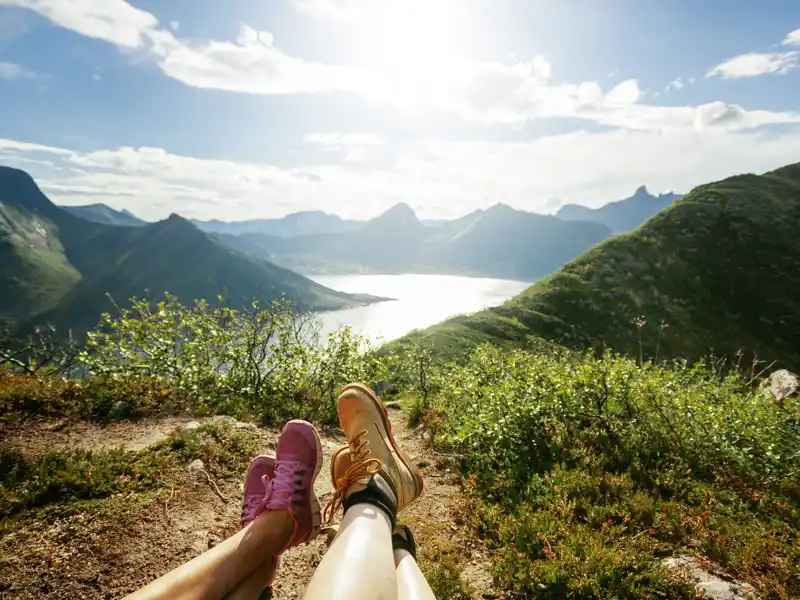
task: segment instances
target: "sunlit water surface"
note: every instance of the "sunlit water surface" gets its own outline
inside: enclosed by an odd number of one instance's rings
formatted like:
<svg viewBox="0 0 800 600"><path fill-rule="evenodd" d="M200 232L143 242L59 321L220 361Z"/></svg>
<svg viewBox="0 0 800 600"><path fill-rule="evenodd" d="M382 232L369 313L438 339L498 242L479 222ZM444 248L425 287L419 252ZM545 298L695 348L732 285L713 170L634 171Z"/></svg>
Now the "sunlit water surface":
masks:
<svg viewBox="0 0 800 600"><path fill-rule="evenodd" d="M487 307L499 305L529 286L531 282L457 276L408 274L404 275L315 275L310 277L315 281L332 289L350 293L365 293L397 300L320 314L325 333L341 325L349 325L373 340L380 338L384 341L395 339L414 329L433 325L453 315L475 312Z"/></svg>

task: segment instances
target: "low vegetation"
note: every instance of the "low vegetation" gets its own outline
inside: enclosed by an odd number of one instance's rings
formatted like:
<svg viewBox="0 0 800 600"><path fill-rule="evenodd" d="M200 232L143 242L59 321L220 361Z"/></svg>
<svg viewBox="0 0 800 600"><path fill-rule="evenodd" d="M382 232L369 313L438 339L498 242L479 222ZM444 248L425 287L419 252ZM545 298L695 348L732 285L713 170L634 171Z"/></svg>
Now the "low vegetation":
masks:
<svg viewBox="0 0 800 600"><path fill-rule="evenodd" d="M192 460L200 458L211 475L215 477L241 476L247 461L241 458L254 455L257 449L254 438L223 423L206 423L195 430L176 432L162 441L140 451L127 451L120 449L89 450L83 449L70 449L37 456L25 456L15 449L0 449L0 519L8 519L26 511L57 508L68 510L84 501L144 493L160 489L185 476L183 467ZM4 528L13 528L13 521L4 521Z"/></svg>
<svg viewBox="0 0 800 600"><path fill-rule="evenodd" d="M779 404L754 389L746 379L733 373L722 378L704 367L678 363L660 367L609 354L599 358L565 353L535 354L486 346L479 348L465 365L453 368L427 419L439 448L457 454L470 485L474 525L493 544L496 554L495 577L527 598L617 598L694 597L694 590L661 567L660 558L679 553L698 554L718 563L731 575L753 583L766 598L791 598L800 596L800 501L799 402Z"/></svg>
<svg viewBox="0 0 800 600"><path fill-rule="evenodd" d="M312 314L300 312L290 302L276 301L264 306L257 301L243 311L199 301L189 308L168 295L159 304L133 299L131 309L119 308L117 315L104 314L98 327L89 334L85 348L55 345L45 330L21 344L0 348L0 361L8 370L0 375L0 404L7 419L16 414L66 414L101 420L113 417L133 417L164 412L191 412L197 414L226 414L272 422L298 417L329 424L336 420L335 402L339 388L350 381L379 379L385 364L367 357L368 341L345 326L330 333L325 340L320 340L320 323ZM35 374L82 375L81 380L35 376Z"/></svg>

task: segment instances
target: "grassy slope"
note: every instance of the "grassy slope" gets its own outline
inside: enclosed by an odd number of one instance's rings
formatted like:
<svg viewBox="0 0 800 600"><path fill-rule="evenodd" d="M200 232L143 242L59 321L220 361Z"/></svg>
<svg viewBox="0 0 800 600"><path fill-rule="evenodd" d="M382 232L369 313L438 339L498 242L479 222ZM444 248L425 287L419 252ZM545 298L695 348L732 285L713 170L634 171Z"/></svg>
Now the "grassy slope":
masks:
<svg viewBox="0 0 800 600"><path fill-rule="evenodd" d="M25 319L39 311L51 308L63 297L80 278L80 274L67 260L52 223L35 214L20 207L0 202L0 290L13 290L13 293L0 293L0 319Z"/></svg>
<svg viewBox="0 0 800 600"><path fill-rule="evenodd" d="M732 356L741 350L789 366L800 367L800 310L796 307L800 291L800 244L796 243L800 225L800 165L792 165L764 175L744 175L701 186L633 232L603 242L505 304L467 317L457 317L413 335L431 340L447 354L454 355L480 342L525 346L545 340L573 347L605 346L636 356L639 352L640 333L632 320L642 315L646 323L640 331L644 356L699 358L712 352Z"/></svg>

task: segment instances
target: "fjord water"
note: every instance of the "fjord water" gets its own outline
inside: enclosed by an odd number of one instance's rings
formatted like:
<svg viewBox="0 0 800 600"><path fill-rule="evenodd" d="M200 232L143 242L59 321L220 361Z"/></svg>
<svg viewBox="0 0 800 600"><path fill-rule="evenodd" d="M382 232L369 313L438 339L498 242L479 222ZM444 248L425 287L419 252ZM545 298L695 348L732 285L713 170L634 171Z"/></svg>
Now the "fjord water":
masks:
<svg viewBox="0 0 800 600"><path fill-rule="evenodd" d="M414 329L428 326L458 314L472 313L487 307L498 305L530 286L531 282L458 276L413 274L391 275L348 274L344 275L312 275L313 280L332 289L350 293L367 293L396 300L348 309L321 313L324 334L340 325L349 325L374 341L378 338L387 341L398 338Z"/></svg>

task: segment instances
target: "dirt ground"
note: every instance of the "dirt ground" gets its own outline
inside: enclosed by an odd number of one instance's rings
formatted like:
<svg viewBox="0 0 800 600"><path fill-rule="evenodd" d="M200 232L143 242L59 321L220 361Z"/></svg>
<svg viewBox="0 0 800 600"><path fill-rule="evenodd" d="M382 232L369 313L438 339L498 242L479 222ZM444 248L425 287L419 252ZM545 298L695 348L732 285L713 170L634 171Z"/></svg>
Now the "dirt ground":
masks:
<svg viewBox="0 0 800 600"><path fill-rule="evenodd" d="M164 488L145 496L112 497L102 503L102 509L24 522L0 539L0 598L38 599L119 598L194 557L234 533L240 512L241 481L216 480L224 502L204 479L188 478L179 482L164 481ZM405 414L396 410L391 414L396 437L420 468L425 479L425 494L400 517L411 525L420 547L433 540L449 540L459 546L466 560L462 575L474 591L473 598L498 598L503 595L494 589L488 570L488 554L468 532L463 519L463 497L459 479L442 458L426 450L420 431L407 428ZM4 431L0 444L30 453L73 447L93 448L122 446L139 450L160 440L191 419L173 417L134 423L122 422L101 426L75 421L37 421L27 423L24 429ZM271 597L277 600L301 598L306 585L327 549L327 536L321 535L317 540L285 552ZM315 488L322 503L330 499L329 460L335 450L345 442L341 436L325 432L322 436L326 460ZM258 428L245 430L249 435L258 436L260 445L267 453L274 448L278 431Z"/></svg>

